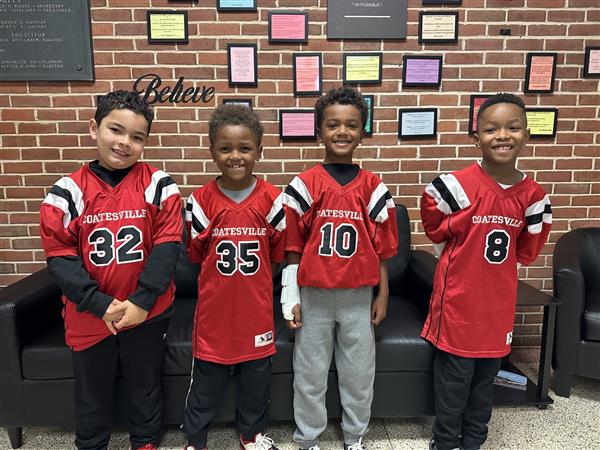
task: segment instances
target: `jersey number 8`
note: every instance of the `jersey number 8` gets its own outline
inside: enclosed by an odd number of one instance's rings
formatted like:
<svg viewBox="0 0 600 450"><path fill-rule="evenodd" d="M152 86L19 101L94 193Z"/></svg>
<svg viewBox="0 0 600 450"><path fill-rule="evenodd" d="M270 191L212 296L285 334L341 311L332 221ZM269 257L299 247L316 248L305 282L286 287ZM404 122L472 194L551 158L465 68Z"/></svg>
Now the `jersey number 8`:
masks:
<svg viewBox="0 0 600 450"><path fill-rule="evenodd" d="M491 264L500 264L506 260L510 243L510 237L506 231L502 230L493 230L486 236L486 245L484 255L486 260Z"/></svg>

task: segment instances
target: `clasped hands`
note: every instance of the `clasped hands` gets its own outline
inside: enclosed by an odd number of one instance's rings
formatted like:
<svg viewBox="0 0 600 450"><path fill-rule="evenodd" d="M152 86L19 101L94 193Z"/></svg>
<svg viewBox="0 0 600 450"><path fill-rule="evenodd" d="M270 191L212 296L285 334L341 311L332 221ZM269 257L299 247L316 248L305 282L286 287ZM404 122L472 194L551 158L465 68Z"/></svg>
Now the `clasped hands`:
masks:
<svg viewBox="0 0 600 450"><path fill-rule="evenodd" d="M113 299L102 318L104 321L111 334L116 335L119 330L126 327L139 324L145 320L149 312L147 311L128 300L122 301L115 299Z"/></svg>

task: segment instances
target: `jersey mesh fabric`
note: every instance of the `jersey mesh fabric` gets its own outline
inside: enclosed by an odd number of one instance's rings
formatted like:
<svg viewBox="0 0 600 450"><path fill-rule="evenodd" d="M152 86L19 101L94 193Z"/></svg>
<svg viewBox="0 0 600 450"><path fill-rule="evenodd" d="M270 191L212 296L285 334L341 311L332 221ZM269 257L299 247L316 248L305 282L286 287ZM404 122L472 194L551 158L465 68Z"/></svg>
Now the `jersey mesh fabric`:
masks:
<svg viewBox="0 0 600 450"><path fill-rule="evenodd" d="M283 210L282 193L272 185L259 179L252 193L244 200L238 204L222 193L215 180L192 193L186 205L186 221L191 235L187 250L190 260L201 264L198 282L198 300L194 321L193 354L197 359L223 364L232 364L266 357L275 353L273 313L273 286L270 262L282 262L284 258L285 215Z"/></svg>
<svg viewBox="0 0 600 450"><path fill-rule="evenodd" d="M380 261L390 259L396 252L398 239L394 203L386 186L379 178L370 172L361 169L356 177L343 187L319 164L294 178L285 190L285 197L288 231L286 250L302 254L298 275L298 285L325 288L354 288L379 284Z"/></svg>
<svg viewBox="0 0 600 450"><path fill-rule="evenodd" d="M180 242L182 234L181 199L177 186L169 175L142 162L138 162L121 182L113 188L99 178L86 166L56 182L42 204L40 214L40 232L46 257L65 256L81 256L84 268L99 285L100 291L123 302L136 290L146 259L154 246L166 242ZM105 323L99 318L88 312L76 311L76 305L63 296L63 315L65 323L67 344L76 351L85 349L107 337L110 333ZM171 283L169 289L158 298L149 312L147 320L161 313L172 304L175 284Z"/></svg>
<svg viewBox="0 0 600 450"><path fill-rule="evenodd" d="M501 357L510 353L517 291L517 262L528 265L537 258L549 234L552 218L549 199L541 187L529 177L507 189L503 189L476 163L465 169L435 178L426 188L421 200L421 216L426 234L434 244L444 244L435 275L428 316L421 335L438 348L452 354L465 357Z"/></svg>

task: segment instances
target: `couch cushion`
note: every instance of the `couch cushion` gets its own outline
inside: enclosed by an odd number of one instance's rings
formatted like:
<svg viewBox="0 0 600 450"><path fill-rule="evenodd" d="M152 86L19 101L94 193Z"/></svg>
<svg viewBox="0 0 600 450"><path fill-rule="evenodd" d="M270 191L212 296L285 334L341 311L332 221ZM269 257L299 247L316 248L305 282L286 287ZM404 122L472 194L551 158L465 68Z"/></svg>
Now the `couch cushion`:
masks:
<svg viewBox="0 0 600 450"><path fill-rule="evenodd" d="M600 342L600 312L588 311L584 311L583 318L583 339L586 340Z"/></svg>
<svg viewBox="0 0 600 450"><path fill-rule="evenodd" d="M22 352L22 365L23 375L25 379L43 380L73 378L73 374L70 349L66 346L63 327L59 326L40 336L25 347ZM163 375L189 375L191 371L191 339L193 316L196 302L194 298L177 298L175 303L174 312L171 316L167 336L165 358L163 369Z"/></svg>
<svg viewBox="0 0 600 450"><path fill-rule="evenodd" d="M432 347L419 336L425 317L422 312L407 299L391 296L386 319L375 329L376 343L376 362L378 372L411 371L430 371L432 362ZM70 350L65 346L64 329L60 326L43 335L25 347L23 351L23 374L25 378L40 380L73 378ZM167 334L165 359L163 367L163 375L190 375L192 362L191 341L193 317L196 302L195 298L177 298ZM274 307L277 352L273 361L273 373L291 373L292 363L294 332L287 328L281 316L277 298ZM335 366L332 362L332 370Z"/></svg>
<svg viewBox="0 0 600 450"><path fill-rule="evenodd" d="M42 335L23 348L22 355L22 365L23 377L27 379L40 380L59 379L72 378L73 374L71 356L71 350L66 346L64 329L62 324Z"/></svg>
<svg viewBox="0 0 600 450"><path fill-rule="evenodd" d="M375 329L376 349L376 364L378 372L413 371L431 371L433 356L433 347L419 336L426 316L407 299L391 296L389 302L387 315L384 321ZM285 324L276 314L277 346L278 353L274 357L272 372L277 373L285 373L291 370L292 363L294 332L288 329ZM332 370L335 370L335 365L332 361Z"/></svg>
<svg viewBox="0 0 600 450"><path fill-rule="evenodd" d="M193 320L197 298L193 297L182 298L177 296L175 303L174 313L171 317L166 340L166 349L163 370L163 375L190 375L192 366L192 359L191 344Z"/></svg>

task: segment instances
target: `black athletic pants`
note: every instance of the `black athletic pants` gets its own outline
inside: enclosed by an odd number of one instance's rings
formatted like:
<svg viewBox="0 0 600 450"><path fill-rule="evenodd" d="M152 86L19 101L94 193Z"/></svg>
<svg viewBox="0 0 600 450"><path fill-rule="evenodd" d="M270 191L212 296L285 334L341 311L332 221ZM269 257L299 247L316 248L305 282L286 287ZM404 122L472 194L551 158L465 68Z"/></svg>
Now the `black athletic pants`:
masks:
<svg viewBox="0 0 600 450"><path fill-rule="evenodd" d="M169 320L168 318L146 324L112 335L91 347L82 351L72 352L75 382L76 447L80 450L103 450L108 448L113 419L113 402L117 368L120 361L128 396L128 427L132 449L136 449L150 443L158 444L162 422L161 372L164 353L164 342Z"/></svg>
<svg viewBox="0 0 600 450"><path fill-rule="evenodd" d="M194 359L191 385L186 402L183 429L188 438L188 444L200 450L207 446L208 427L215 417L230 376L233 372L235 376L237 388L236 399L236 426L246 440L251 440L256 434L265 430L268 424L268 416L270 396L271 356L261 359L230 365L225 365Z"/></svg>
<svg viewBox="0 0 600 450"><path fill-rule="evenodd" d="M434 354L433 373L436 417L433 427L433 433L437 450L448 450L456 448L461 448L466 450L479 449L487 438L488 424L491 417L493 402L493 380L501 366L501 358L467 358L453 355L437 349Z"/></svg>

